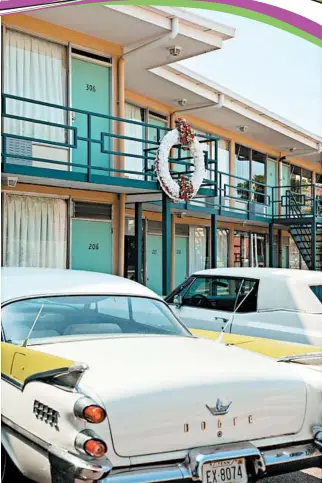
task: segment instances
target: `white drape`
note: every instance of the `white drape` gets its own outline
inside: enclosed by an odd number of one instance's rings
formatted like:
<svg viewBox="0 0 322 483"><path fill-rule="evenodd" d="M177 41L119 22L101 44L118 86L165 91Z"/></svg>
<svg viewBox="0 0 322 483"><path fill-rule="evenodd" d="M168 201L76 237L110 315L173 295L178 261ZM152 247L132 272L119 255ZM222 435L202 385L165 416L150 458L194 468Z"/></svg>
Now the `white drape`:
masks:
<svg viewBox="0 0 322 483"><path fill-rule="evenodd" d="M218 268L227 267L228 261L228 231L226 230L218 229L217 232L217 266Z"/></svg>
<svg viewBox="0 0 322 483"><path fill-rule="evenodd" d="M126 170L135 171L139 173L143 173L143 159L125 156L125 163L124 165ZM143 126L134 124L125 123L125 135L131 137L142 139L144 138L144 131ZM125 149L123 150L127 153L138 155L142 156L143 152L143 144L139 142L129 140L125 140L124 145ZM141 109L138 107L131 104L125 103L125 118L134 121L141 121ZM125 176L134 179L143 179L143 176L139 174L133 173L131 174L129 173Z"/></svg>
<svg viewBox="0 0 322 483"><path fill-rule="evenodd" d="M66 268L66 240L67 218L67 206L65 201L57 199L18 195L5 195L4 210L3 240L4 266L29 267Z"/></svg>
<svg viewBox="0 0 322 483"><path fill-rule="evenodd" d="M206 229L203 227L199 227L189 226L189 275L199 270L205 269L206 263Z"/></svg>
<svg viewBox="0 0 322 483"><path fill-rule="evenodd" d="M64 105L66 96L66 50L63 46L22 33L11 30L6 30L5 41L4 70L4 93L60 105ZM65 124L66 115L62 110L20 101L7 100L7 113L55 123ZM43 125L31 122L19 121L12 119L6 119L5 129L9 133L52 141L64 142L64 129Z"/></svg>

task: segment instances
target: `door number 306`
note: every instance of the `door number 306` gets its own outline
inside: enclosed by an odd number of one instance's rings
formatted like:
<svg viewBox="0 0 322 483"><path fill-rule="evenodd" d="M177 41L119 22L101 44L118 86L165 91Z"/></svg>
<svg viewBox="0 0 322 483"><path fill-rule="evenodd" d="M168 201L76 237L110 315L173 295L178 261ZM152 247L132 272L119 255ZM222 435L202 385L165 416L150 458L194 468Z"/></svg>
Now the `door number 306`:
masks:
<svg viewBox="0 0 322 483"><path fill-rule="evenodd" d="M86 85L86 90L89 91L96 92L96 87L95 85L87 84Z"/></svg>
<svg viewBox="0 0 322 483"><path fill-rule="evenodd" d="M98 250L99 248L99 243L93 243L95 244L90 243L88 249L91 250Z"/></svg>

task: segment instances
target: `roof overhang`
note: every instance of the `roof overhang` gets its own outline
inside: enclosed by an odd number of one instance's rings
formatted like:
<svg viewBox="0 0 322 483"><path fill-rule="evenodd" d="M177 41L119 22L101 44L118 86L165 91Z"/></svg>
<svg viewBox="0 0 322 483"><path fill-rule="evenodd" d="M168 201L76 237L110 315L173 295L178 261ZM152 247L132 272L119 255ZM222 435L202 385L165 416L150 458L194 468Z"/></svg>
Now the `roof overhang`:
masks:
<svg viewBox="0 0 322 483"><path fill-rule="evenodd" d="M170 85L173 84L173 92L177 93L179 87L181 95L188 101L185 110L181 110L182 114L189 113L205 121L219 126L229 131L240 132L240 126L247 126L247 132L245 136L256 141L273 147L283 154L297 153L298 158L310 155L311 161L321 162L321 148L322 138L306 131L300 127L249 101L223 87L204 78L179 64L174 65L156 68L149 71L159 78L168 83L169 89L163 89L160 101L164 103L170 102L180 112L178 104L173 102L167 95L170 90ZM216 108L220 98L224 98L222 109ZM317 153L312 155L312 151Z"/></svg>
<svg viewBox="0 0 322 483"><path fill-rule="evenodd" d="M171 21L175 16L179 21L179 30L176 38L152 50L146 50L134 58L128 59L127 64L129 68L149 69L186 59L222 48L223 42L234 36L234 29L186 12L182 9L173 8L125 5L121 6L96 4L66 6L53 9L46 9L29 12L28 15L54 24L98 38L123 47L124 52L145 44L163 36L171 32ZM169 52L169 46L178 45L182 48L181 54L175 58Z"/></svg>

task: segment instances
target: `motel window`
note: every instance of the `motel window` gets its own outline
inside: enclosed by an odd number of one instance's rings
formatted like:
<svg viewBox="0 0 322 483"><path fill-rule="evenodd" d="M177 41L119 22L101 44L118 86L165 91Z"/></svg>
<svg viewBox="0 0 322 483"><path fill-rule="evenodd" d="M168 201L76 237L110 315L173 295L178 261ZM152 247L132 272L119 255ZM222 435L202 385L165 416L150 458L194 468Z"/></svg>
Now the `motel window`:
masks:
<svg viewBox="0 0 322 483"><path fill-rule="evenodd" d="M250 190L250 184L249 179L250 181L251 151L249 148L236 144L236 172L237 178L236 182L237 188L237 196L243 200L250 200L249 188Z"/></svg>
<svg viewBox="0 0 322 483"><path fill-rule="evenodd" d="M67 210L67 202L61 199L9 194L5 194L4 199L3 238L3 265L11 267L59 268L66 268Z"/></svg>
<svg viewBox="0 0 322 483"><path fill-rule="evenodd" d="M290 171L291 183L292 191L295 192L309 195L311 192L311 188L313 177L312 171L299 167L300 166L290 165Z"/></svg>
<svg viewBox="0 0 322 483"><path fill-rule="evenodd" d="M266 155L260 152L252 150L252 161L251 165L252 175L252 189L254 192L254 201L261 203L265 203L265 187L263 186L265 183L265 171Z"/></svg>
<svg viewBox="0 0 322 483"><path fill-rule="evenodd" d="M145 135L145 127L139 123L144 123L144 110L139 107L129 103L125 103L125 118L133 122L129 123L124 123L125 136L132 139L126 139L124 142L124 151L126 154L124 158L125 168L128 172L124 176L134 179L145 179L142 175L144 167L144 160L143 156L144 152L144 144L138 140L144 139Z"/></svg>
<svg viewBox="0 0 322 483"><path fill-rule="evenodd" d="M4 35L4 93L17 96L26 99L48 102L62 106L66 105L67 77L67 51L65 47L59 44L7 28ZM48 141L65 142L65 129L48 125L39 124L35 122L19 121L15 119L5 119L5 131L18 136L36 138L43 142ZM8 100L6 106L8 114L25 117L35 120L39 120L66 125L66 116L63 110L19 100ZM14 140L9 138L7 142L21 145L15 147L15 153L27 154L31 156L26 145L30 141L20 138Z"/></svg>
<svg viewBox="0 0 322 483"><path fill-rule="evenodd" d="M236 172L237 177L236 184L238 188L237 191L237 196L243 200L251 200L256 203L265 204L265 192L266 174L267 154L260 152L238 144L237 143L235 148Z"/></svg>

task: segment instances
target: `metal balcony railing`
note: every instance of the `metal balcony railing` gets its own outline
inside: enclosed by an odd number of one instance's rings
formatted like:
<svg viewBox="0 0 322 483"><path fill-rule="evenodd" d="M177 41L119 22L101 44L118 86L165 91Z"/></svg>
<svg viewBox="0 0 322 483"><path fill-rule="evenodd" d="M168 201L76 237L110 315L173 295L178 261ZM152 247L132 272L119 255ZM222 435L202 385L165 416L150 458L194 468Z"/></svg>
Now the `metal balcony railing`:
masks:
<svg viewBox="0 0 322 483"><path fill-rule="evenodd" d="M138 186L151 188L151 182L156 183L154 164L157 150L163 137L169 129L159 125L121 118L25 98L4 94L2 100L3 131L2 136L2 155L3 171L34 175L41 168L43 176L64 178L72 180L107 184L111 183L111 177L119 179L120 184ZM199 134L198 141L205 146L205 160L208 172L212 174L213 179L217 179L218 138ZM169 159L172 167L171 174L175 178L181 174L191 172L192 165L190 156L183 151L181 145L174 148L174 156ZM215 182L210 179L205 179L203 186L216 192ZM209 156L209 150L215 154L213 158Z"/></svg>
<svg viewBox="0 0 322 483"><path fill-rule="evenodd" d="M160 125L112 116L11 95L2 94L2 169L4 173L42 177L125 187L131 187L157 193L161 190L154 172L156 154L162 139L169 129ZM296 197L297 205L301 206L301 212L304 217L322 217L322 187L317 185L285 186L269 186L260 179L251 180L226 172L218 171L219 149L219 137L197 134L198 141L204 146L205 164L208 171L197 197L187 204L183 204L185 208L239 218L260 220L270 222L291 217L290 206L290 196ZM183 173L190 175L193 170L192 157L179 145L172 150L170 159L172 177L177 178Z"/></svg>

